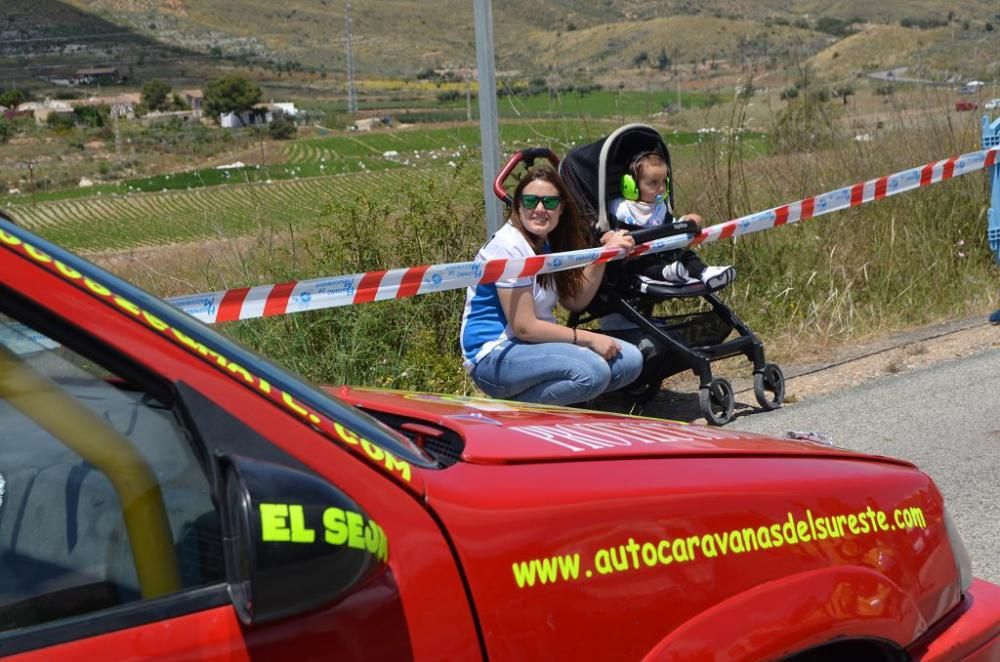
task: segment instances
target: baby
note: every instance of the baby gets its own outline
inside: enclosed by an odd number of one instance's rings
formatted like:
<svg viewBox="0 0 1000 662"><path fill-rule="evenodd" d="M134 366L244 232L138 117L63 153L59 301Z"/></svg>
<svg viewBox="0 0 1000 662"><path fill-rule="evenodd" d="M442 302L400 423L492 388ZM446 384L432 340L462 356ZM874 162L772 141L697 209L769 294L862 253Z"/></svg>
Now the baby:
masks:
<svg viewBox="0 0 1000 662"><path fill-rule="evenodd" d="M626 224L634 229L657 226L667 223L680 224L689 220L701 227L702 219L698 214L688 214L675 221L669 200L670 173L666 161L656 152L640 152L630 163L626 172L621 179L621 197L613 198L609 205L609 212L620 224ZM701 282L712 289L718 289L735 279L735 269L730 266L707 266L694 251L685 248L662 252L638 261L636 267L639 274L655 280L662 280L676 284L690 284Z"/></svg>

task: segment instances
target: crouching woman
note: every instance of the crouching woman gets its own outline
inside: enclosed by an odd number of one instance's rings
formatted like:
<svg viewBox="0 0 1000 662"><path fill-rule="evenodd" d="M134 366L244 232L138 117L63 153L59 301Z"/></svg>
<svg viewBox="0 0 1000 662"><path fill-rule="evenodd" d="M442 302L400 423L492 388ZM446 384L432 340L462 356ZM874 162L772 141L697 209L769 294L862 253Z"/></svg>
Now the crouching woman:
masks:
<svg viewBox="0 0 1000 662"><path fill-rule="evenodd" d="M535 403L563 405L588 401L606 392L622 388L638 377L642 367L642 356L636 346L600 333L568 327L557 322L552 312L558 302L570 311L583 311L596 293L606 268L603 263L555 273L512 278L468 288L461 329L461 342L465 366L478 387L491 397ZM589 231L557 172L547 165L530 170L514 190L512 210L508 222L489 239L476 256L477 261L505 258L518 259L549 253L589 248ZM605 247L632 248L635 241L625 232L607 233L601 240Z"/></svg>

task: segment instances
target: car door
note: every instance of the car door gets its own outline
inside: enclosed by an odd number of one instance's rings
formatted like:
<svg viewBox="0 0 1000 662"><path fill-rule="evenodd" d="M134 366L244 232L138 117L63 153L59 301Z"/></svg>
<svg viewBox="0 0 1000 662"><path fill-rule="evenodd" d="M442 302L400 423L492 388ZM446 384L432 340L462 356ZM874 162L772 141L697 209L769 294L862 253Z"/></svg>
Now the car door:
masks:
<svg viewBox="0 0 1000 662"><path fill-rule="evenodd" d="M344 420L327 426L340 431L342 444L318 432L319 415L299 416L305 409L292 398L268 398L261 388L247 388L249 370L192 349L193 338L206 337L197 324L81 261L52 261L57 249L43 243L13 258L1 250L16 237L0 235L0 496L0 653L19 659L153 657L213 659L401 659L431 657L478 658L481 646L459 571L444 533L421 505L418 489L406 489L386 473L404 468L410 482L418 482L410 467L353 430L372 425L343 406ZM269 367L272 384L285 379Z"/></svg>

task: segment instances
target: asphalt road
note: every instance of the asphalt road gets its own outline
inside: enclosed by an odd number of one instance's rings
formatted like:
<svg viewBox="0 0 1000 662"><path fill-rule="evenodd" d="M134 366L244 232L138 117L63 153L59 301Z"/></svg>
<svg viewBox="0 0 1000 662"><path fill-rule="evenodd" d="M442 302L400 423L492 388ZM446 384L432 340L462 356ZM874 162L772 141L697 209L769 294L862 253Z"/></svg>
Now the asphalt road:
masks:
<svg viewBox="0 0 1000 662"><path fill-rule="evenodd" d="M831 435L834 445L858 451L904 458L916 464L935 480L960 531L973 560L975 575L1000 584L1000 350L989 350L972 356L905 373L886 376L853 388L822 397L791 404L779 410L739 417L725 427L780 436L791 430L821 432Z"/></svg>

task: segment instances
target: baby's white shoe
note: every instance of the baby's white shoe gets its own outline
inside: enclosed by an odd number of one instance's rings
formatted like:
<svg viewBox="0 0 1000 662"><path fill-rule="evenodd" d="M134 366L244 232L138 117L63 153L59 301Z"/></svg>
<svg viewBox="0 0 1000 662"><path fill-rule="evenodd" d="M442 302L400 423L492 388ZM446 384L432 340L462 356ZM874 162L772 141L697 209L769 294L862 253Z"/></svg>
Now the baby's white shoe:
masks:
<svg viewBox="0 0 1000 662"><path fill-rule="evenodd" d="M706 286L714 290L726 286L734 280L736 275L735 268L731 266L707 266L701 274L700 279Z"/></svg>
<svg viewBox="0 0 1000 662"><path fill-rule="evenodd" d="M687 283L689 280L689 273L683 263L676 261L668 264L663 267L662 272L663 280L674 283Z"/></svg>

